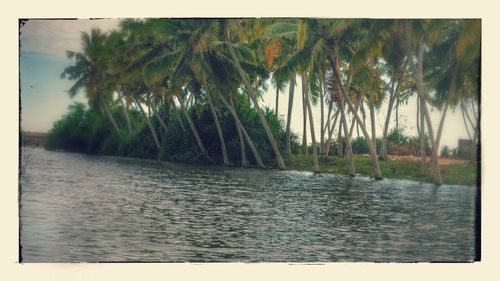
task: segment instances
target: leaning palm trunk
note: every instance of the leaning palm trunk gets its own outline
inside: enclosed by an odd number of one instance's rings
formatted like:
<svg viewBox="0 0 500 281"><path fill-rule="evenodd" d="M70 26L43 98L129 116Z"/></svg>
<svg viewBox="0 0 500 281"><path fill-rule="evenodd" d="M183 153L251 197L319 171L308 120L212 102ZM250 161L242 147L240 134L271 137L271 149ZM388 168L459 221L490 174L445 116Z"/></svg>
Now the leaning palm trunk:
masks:
<svg viewBox="0 0 500 281"><path fill-rule="evenodd" d="M247 93L251 98L268 138L270 142L275 155L278 166L282 170L287 169L280 152L277 144L274 138L270 128L266 120L263 112L258 103L258 100L253 89L252 88L246 74L242 68L237 57L234 49L230 40L229 32L226 28L225 35L226 43L230 53L230 55L235 64L237 70L245 86Z"/></svg>
<svg viewBox="0 0 500 281"><path fill-rule="evenodd" d="M421 164L421 174L425 174L427 169L426 154L425 130L425 121L423 115L423 109L421 105L423 103L419 97L417 100L417 125L420 124L418 127L420 144Z"/></svg>
<svg viewBox="0 0 500 281"><path fill-rule="evenodd" d="M438 157L436 143L434 137L433 129L431 120L429 112L427 107L425 95L424 91L423 78L423 57L424 45L421 37L418 44L417 58L417 62L413 62L412 66L415 77L415 82L417 90L418 95L422 102L420 106L423 110L423 117L426 121L431 143L431 159L433 170L433 180L436 185L442 185L442 181L439 164L438 163ZM408 38L410 35L407 31Z"/></svg>
<svg viewBox="0 0 500 281"><path fill-rule="evenodd" d="M397 80L393 80L391 84L391 90L388 107L383 130L382 134L382 140L380 152L380 159L387 160L387 138L389 125L393 107L396 100L396 96L398 96L401 83L402 83L402 78L405 72L408 61L406 59L403 65L399 70Z"/></svg>
<svg viewBox="0 0 500 281"><path fill-rule="evenodd" d="M379 180L383 179L381 173L377 156L373 143L366 128L366 125L363 123L354 106L350 100L344 88L340 83L341 80L339 74L338 64L335 64L335 69L334 73L339 84L340 91L349 109L353 115L360 126L364 136L368 144L370 152L370 156L372 163L373 167L373 171L375 180Z"/></svg>
<svg viewBox="0 0 500 281"><path fill-rule="evenodd" d="M151 108L153 112L153 114L156 118L157 120L163 128L165 131L166 133L168 130L166 124L165 124L160 116L153 106L151 104L150 100L147 100L149 108Z"/></svg>
<svg viewBox="0 0 500 281"><path fill-rule="evenodd" d="M276 87L276 97L275 112L277 117L278 117L278 113L279 99L279 89L280 88Z"/></svg>
<svg viewBox="0 0 500 281"><path fill-rule="evenodd" d="M241 165L245 167L248 166L248 162L246 156L245 140L243 135L242 133L242 129L240 125L240 123L235 120L235 123L237 131L239 137L241 156ZM231 105L230 103L232 109L234 109L234 104L232 98L230 99Z"/></svg>
<svg viewBox="0 0 500 281"><path fill-rule="evenodd" d="M340 157L344 156L343 155L343 145L342 132L344 123L345 113L344 115L341 111L341 108L343 111L343 106L342 108L339 104L339 112L341 112L340 117L341 115L340 121L338 125L338 138L337 136L338 142L337 155Z"/></svg>
<svg viewBox="0 0 500 281"><path fill-rule="evenodd" d="M444 126L444 122L448 111L449 106L451 102L455 88L456 77L457 75L458 69L456 66L454 70L453 69L453 74L451 79L449 88L448 95L439 125L436 138L436 147L439 148L441 138Z"/></svg>
<svg viewBox="0 0 500 281"><path fill-rule="evenodd" d="M191 129L194 135L201 152L207 159L212 160L209 156L207 151L199 135L198 131L193 122L184 105L182 99L178 98L181 108L182 113L183 113L186 118Z"/></svg>
<svg viewBox="0 0 500 281"><path fill-rule="evenodd" d="M256 149L251 139L243 125L241 123L237 115L234 107L229 104L220 92L218 92L218 94L221 100L233 117L233 118L243 134L248 144L259 167L264 168L264 165L257 150Z"/></svg>
<svg viewBox="0 0 500 281"><path fill-rule="evenodd" d="M206 94L210 109L211 109L212 114L217 130L218 133L222 151L223 161L225 165L229 165L229 162L226 150L226 147L223 134L220 125L219 120L212 101L209 90L208 89L208 85L205 85L207 92Z"/></svg>
<svg viewBox="0 0 500 281"><path fill-rule="evenodd" d="M349 176L354 177L355 175L355 168L352 150L351 140L349 131L347 125L347 118L346 118L344 102L342 101L339 103L340 107L339 109L341 113L341 125L344 132L346 143L346 155L348 159L349 169L349 173L348 171ZM341 154L342 152L342 147L341 145L342 141L340 131L342 130L339 130L339 150Z"/></svg>
<svg viewBox="0 0 500 281"><path fill-rule="evenodd" d="M330 101L328 105L328 109L327 120L326 124L324 128L322 128L322 135L323 141L322 145L323 147L321 150L320 156L321 158L325 158L327 157L329 148L326 147L330 145L329 141L330 135L331 137L330 130L331 118L331 114L333 107L333 103ZM326 141L324 141L325 136L324 136L328 131L328 137Z"/></svg>
<svg viewBox="0 0 500 281"><path fill-rule="evenodd" d="M288 111L287 115L286 136L286 156L290 158L292 154L291 147L291 130L290 125L291 127L291 122L293 103L294 94L295 82L295 78L290 80L289 87L289 94Z"/></svg>
<svg viewBox="0 0 500 281"><path fill-rule="evenodd" d="M369 107L371 124L372 142L375 149L375 153L377 153L376 140L376 133L375 120L375 116L374 93L372 92L370 93L369 102Z"/></svg>
<svg viewBox="0 0 500 281"><path fill-rule="evenodd" d="M138 106L149 129L151 133L154 140L155 144L158 149L160 148L160 145L157 134L148 117L137 97L134 97L135 101Z"/></svg>
<svg viewBox="0 0 500 281"><path fill-rule="evenodd" d="M339 114L338 109L334 115L334 120L332 126L328 125L328 138L325 144L325 157L326 159L329 155L334 129L336 125L338 118Z"/></svg>
<svg viewBox="0 0 500 281"><path fill-rule="evenodd" d="M308 87L307 78L305 74L304 73L301 77L302 81L302 85L304 94L304 98L306 102L307 108L310 124L310 129L312 142L313 156L314 168L314 172L319 172L318 153L316 139L315 135L313 118L311 104L311 102L309 98L309 92Z"/></svg>
<svg viewBox="0 0 500 281"><path fill-rule="evenodd" d="M124 103L122 95L120 91L117 91L118 95L118 100L119 98L122 107L124 116L126 121L128 132L130 134L132 133L132 129L131 122L129 117L127 108Z"/></svg>
<svg viewBox="0 0 500 281"><path fill-rule="evenodd" d="M102 96L103 95L99 95L99 98L102 105L102 107L104 111L108 117L117 133L121 132L120 131L118 126L113 117L107 104Z"/></svg>
<svg viewBox="0 0 500 281"><path fill-rule="evenodd" d="M320 144L319 146L320 154L323 155L325 139L324 116L324 93L323 89L321 89L320 96ZM323 85L323 83L320 84Z"/></svg>
<svg viewBox="0 0 500 281"><path fill-rule="evenodd" d="M307 134L307 102L305 98L305 94L303 89L302 91L302 95L303 115L303 140L302 138L303 153L308 156ZM302 87L304 90L304 85Z"/></svg>

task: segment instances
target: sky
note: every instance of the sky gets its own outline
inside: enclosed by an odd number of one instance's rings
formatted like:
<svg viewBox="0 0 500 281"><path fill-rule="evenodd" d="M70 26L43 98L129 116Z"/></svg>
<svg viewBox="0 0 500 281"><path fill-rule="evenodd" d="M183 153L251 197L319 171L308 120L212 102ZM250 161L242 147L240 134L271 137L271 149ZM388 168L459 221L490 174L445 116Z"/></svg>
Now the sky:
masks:
<svg viewBox="0 0 500 281"><path fill-rule="evenodd" d="M53 122L62 117L69 105L76 101L86 102L82 93L71 100L66 91L72 86L72 81L61 79L60 75L66 66L72 65L72 61L66 58L66 50L81 51L80 38L81 32L89 32L93 28L99 28L104 31L109 31L118 27L119 19L105 19L97 20L80 19L76 20L30 20L20 28L20 44L21 116L21 128L25 131L46 132L52 128ZM450 110L446 118L442 136L441 147L446 145L452 148L457 147L459 138L468 138L466 130L459 110L454 111ZM400 126L404 127L408 135L418 135L415 124L416 118L416 98L411 98L407 105L401 105L399 110L400 116ZM292 116L291 128L302 140L302 115L301 86L300 79L297 79ZM279 114L286 120L288 101L288 88L280 94L278 110ZM387 106L386 102L376 114L376 124L377 136L381 134ZM268 91L263 97L262 104L274 109L276 96L275 90L270 86ZM316 136L319 141L320 108L318 103L313 109ZM437 130L441 113L434 109L431 113L433 126ZM391 128L395 126L395 120L394 115L391 119ZM325 119L328 110L325 105ZM309 133L308 139L310 143L311 138ZM358 136L355 130L354 137Z"/></svg>

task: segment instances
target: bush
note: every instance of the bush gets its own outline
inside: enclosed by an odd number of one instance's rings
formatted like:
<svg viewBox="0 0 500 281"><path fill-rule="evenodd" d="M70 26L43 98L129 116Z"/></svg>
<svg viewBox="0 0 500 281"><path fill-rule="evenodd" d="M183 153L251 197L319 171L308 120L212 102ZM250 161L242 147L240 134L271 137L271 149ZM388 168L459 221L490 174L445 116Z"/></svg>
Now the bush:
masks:
<svg viewBox="0 0 500 281"><path fill-rule="evenodd" d="M121 129L120 133L115 131L107 117L94 109L88 108L82 103L74 103L69 107L68 112L59 120L55 122L47 137L46 148L50 150L60 149L67 151L96 154L125 156L143 158L156 158L176 162L194 162L203 163L208 161L204 157L200 157L201 153L193 133L186 119L177 108L171 109L168 114L167 132L160 124L156 118L150 119L161 141L161 146L159 151L154 143L149 127L145 125L141 115L137 111L131 110L129 116L133 125L133 132L128 135L121 108L111 108L113 116ZM264 163L273 163L275 159L274 153L263 128L258 115L245 96L241 96L239 102L236 106L236 110L241 122L245 127ZM217 162L222 163L222 151L218 134L210 109L207 105L188 109L188 111L198 131L209 156ZM241 163L240 141L232 115L224 108L218 108L218 116L225 140L228 157L232 163ZM286 147L285 122L268 108L264 108L265 117L281 151L284 152ZM296 153L299 149L298 137L292 133L291 138L292 153ZM255 163L250 147L246 143L246 155L249 162Z"/></svg>

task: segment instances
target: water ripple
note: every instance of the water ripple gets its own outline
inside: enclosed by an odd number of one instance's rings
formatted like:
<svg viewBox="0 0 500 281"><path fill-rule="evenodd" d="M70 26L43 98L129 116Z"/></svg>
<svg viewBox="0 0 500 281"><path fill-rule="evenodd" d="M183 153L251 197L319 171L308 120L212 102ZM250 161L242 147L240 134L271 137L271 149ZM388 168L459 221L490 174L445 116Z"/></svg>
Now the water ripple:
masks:
<svg viewBox="0 0 500 281"><path fill-rule="evenodd" d="M23 148L23 165L21 207L21 233L22 255L25 262L159 261L168 262L317 262L340 261L408 262L419 261L470 261L474 259L475 234L474 229L475 189L461 186L443 186L437 189L431 185L401 180L372 181L362 177L353 179L338 175L315 176L309 172L287 171L264 171L255 169L206 167L115 157L90 156L78 154L49 152L39 149Z"/></svg>

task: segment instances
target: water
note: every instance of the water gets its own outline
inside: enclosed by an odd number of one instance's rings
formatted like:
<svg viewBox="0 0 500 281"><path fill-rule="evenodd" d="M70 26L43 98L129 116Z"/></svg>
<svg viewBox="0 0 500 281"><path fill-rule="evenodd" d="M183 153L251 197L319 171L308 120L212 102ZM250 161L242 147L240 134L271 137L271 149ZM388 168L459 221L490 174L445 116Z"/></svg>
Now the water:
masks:
<svg viewBox="0 0 500 281"><path fill-rule="evenodd" d="M310 172L280 171L183 165L144 160L46 151L34 148L23 148L22 189L20 212L22 256L24 262L97 262L120 261L193 262L308 262L364 261L387 262L442 261L472 261L475 257L475 187L443 186L437 189L433 185L399 180L372 181L367 178L355 178L333 175L315 176Z"/></svg>

